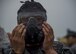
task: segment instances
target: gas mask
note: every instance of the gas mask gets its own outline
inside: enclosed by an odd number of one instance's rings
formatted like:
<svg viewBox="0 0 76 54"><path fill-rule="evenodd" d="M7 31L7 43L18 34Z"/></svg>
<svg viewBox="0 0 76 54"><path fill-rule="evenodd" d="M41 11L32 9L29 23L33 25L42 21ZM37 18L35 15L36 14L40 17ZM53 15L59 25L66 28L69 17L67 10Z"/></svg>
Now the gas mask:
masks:
<svg viewBox="0 0 76 54"><path fill-rule="evenodd" d="M43 41L44 41L44 34L42 30L42 24L43 24L43 21L46 21L47 19L46 11L45 8L39 2L36 2L34 0L31 0L31 1L25 1L25 2L22 2L24 4L20 7L20 9L18 10L17 14L19 15L17 16L18 24L20 24L20 23L24 23L24 25L26 26L26 33L25 33L25 46L26 48L38 48L41 47L43 45ZM23 18L23 19L22 19ZM22 20L21 20L22 19Z"/></svg>
<svg viewBox="0 0 76 54"><path fill-rule="evenodd" d="M34 17L30 17L26 25L26 29L25 38L25 42L26 44L25 45L27 49L28 47L31 48L38 48L42 46L43 44L44 38L44 34L42 30L42 23L38 23L40 22Z"/></svg>

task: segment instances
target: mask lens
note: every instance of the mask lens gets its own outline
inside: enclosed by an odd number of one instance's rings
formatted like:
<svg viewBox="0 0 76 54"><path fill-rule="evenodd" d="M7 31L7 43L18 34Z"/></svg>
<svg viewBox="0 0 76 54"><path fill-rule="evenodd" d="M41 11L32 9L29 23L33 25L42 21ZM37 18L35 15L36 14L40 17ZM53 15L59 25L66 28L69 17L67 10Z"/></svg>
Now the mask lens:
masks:
<svg viewBox="0 0 76 54"><path fill-rule="evenodd" d="M33 17L37 20L38 24L42 24L44 20L44 18L40 16L35 16ZM23 23L26 25L28 22L30 18L31 17L23 17L20 19L22 24Z"/></svg>

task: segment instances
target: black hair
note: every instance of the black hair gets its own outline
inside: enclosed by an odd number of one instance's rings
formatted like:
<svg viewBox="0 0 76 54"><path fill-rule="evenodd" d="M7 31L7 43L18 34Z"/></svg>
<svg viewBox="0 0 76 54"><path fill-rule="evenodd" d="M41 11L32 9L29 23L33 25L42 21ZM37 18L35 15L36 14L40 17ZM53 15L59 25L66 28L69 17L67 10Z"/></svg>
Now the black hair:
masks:
<svg viewBox="0 0 76 54"><path fill-rule="evenodd" d="M71 37L76 38L76 31L73 31L69 29L67 29L67 33L66 38L67 38Z"/></svg>

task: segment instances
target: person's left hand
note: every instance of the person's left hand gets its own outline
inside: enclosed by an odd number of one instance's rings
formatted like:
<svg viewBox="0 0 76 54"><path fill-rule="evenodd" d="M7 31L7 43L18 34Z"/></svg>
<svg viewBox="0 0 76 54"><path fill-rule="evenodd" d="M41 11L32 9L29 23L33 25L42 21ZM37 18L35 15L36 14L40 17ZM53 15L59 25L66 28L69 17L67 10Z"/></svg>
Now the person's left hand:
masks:
<svg viewBox="0 0 76 54"><path fill-rule="evenodd" d="M59 54L52 48L51 47L48 51L47 49L45 54Z"/></svg>
<svg viewBox="0 0 76 54"><path fill-rule="evenodd" d="M46 22L44 22L42 26L43 26L43 31L45 36L43 46L44 49L46 50L50 49L48 48L51 47L53 43L54 37L54 35L52 27Z"/></svg>
<svg viewBox="0 0 76 54"><path fill-rule="evenodd" d="M54 39L54 33L52 28L48 23L44 22L43 26L42 24L43 28L43 31L45 36L44 40L43 47L45 51L45 54L57 54L57 53L54 49L52 45L53 45Z"/></svg>

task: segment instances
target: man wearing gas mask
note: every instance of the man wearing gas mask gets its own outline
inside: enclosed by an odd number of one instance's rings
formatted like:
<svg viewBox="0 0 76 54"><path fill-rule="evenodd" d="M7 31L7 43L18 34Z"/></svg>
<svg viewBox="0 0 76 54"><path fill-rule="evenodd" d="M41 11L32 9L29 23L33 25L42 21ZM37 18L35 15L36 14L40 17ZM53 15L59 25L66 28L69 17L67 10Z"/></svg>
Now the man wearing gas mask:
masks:
<svg viewBox="0 0 76 54"><path fill-rule="evenodd" d="M17 26L13 29L12 33L8 33L9 38L11 47L11 51L10 54L73 54L69 51L70 50L64 47L63 48L63 44L57 41L54 41L54 33L52 28L47 22L47 18L46 11L42 5L38 2L36 2L33 0L29 1L21 2L24 3L20 8L17 13L18 17L17 15L17 22L18 22Z"/></svg>
<svg viewBox="0 0 76 54"><path fill-rule="evenodd" d="M44 8L41 4L32 0L33 1L26 1L22 3L24 3L20 8L20 10L19 8L17 15L18 13L17 19L18 25L13 29L12 33L8 33L10 41L12 52L11 54L57 54L57 52L53 49L52 45L53 45L54 36L53 31L51 27L47 22L46 10Z"/></svg>

